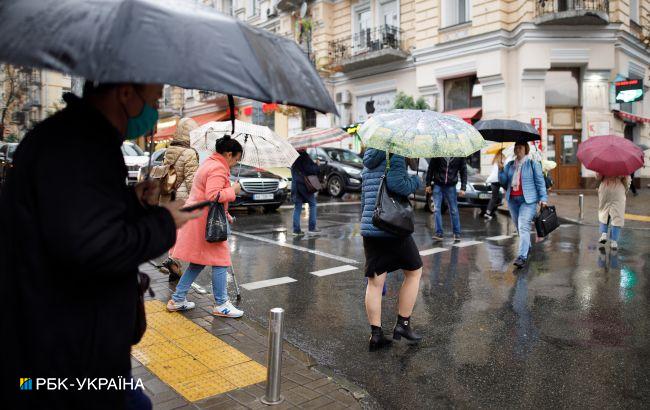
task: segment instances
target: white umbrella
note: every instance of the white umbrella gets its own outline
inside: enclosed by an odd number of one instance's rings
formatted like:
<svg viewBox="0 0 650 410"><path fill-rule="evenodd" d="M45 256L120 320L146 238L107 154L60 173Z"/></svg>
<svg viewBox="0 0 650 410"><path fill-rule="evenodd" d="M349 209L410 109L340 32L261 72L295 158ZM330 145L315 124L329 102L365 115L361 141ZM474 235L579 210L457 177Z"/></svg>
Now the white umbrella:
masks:
<svg viewBox="0 0 650 410"><path fill-rule="evenodd" d="M291 167L299 155L287 140L279 136L267 127L235 120L235 131L232 137L243 145L243 153L240 164L265 169L277 167ZM199 157L204 158L213 153L216 140L226 135L231 135L232 124L229 120L219 122L209 122L194 130L190 134L190 145L199 152Z"/></svg>

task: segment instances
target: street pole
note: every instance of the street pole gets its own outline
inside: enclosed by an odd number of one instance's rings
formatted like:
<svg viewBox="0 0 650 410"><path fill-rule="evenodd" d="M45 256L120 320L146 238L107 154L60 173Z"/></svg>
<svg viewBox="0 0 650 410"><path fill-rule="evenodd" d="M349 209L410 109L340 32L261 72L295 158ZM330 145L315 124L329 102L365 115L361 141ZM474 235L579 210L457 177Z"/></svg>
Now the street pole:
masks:
<svg viewBox="0 0 650 410"><path fill-rule="evenodd" d="M284 309L280 308L272 308L269 313L269 331L267 373L267 378L266 393L261 402L268 405L276 405L284 402L284 397L280 395L281 389L281 377L282 355Z"/></svg>
<svg viewBox="0 0 650 410"><path fill-rule="evenodd" d="M579 220L583 220L584 214L584 194L579 194Z"/></svg>

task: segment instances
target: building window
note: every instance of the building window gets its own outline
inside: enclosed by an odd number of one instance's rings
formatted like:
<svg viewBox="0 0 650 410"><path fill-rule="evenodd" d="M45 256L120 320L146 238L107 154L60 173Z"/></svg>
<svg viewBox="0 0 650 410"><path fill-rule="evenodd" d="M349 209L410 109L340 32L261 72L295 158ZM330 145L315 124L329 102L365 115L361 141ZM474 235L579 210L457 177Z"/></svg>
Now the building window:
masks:
<svg viewBox="0 0 650 410"><path fill-rule="evenodd" d="M466 108L481 107L482 105L482 100L481 93L477 91L480 89L477 78L476 76L469 76L444 81L444 110L447 111Z"/></svg>
<svg viewBox="0 0 650 410"><path fill-rule="evenodd" d="M273 130L275 129L275 111L270 111L265 113L263 109L263 103L255 101L253 104L252 122L257 125L266 126Z"/></svg>
<svg viewBox="0 0 650 410"><path fill-rule="evenodd" d="M383 26L398 27L400 26L399 17L399 13L396 0L390 0L383 2L380 0L380 21Z"/></svg>
<svg viewBox="0 0 650 410"><path fill-rule="evenodd" d="M469 22L470 8L470 0L441 0L442 8L442 28Z"/></svg>
<svg viewBox="0 0 650 410"><path fill-rule="evenodd" d="M545 82L545 92L546 106L561 107L576 107L580 105L579 69L573 69L563 68L561 69L552 69L547 72Z"/></svg>
<svg viewBox="0 0 650 410"><path fill-rule="evenodd" d="M303 130L314 127L316 127L316 113L314 110L310 109L304 109L303 111L302 109L303 125Z"/></svg>
<svg viewBox="0 0 650 410"><path fill-rule="evenodd" d="M639 0L630 0L630 20L638 24L640 22L639 17Z"/></svg>

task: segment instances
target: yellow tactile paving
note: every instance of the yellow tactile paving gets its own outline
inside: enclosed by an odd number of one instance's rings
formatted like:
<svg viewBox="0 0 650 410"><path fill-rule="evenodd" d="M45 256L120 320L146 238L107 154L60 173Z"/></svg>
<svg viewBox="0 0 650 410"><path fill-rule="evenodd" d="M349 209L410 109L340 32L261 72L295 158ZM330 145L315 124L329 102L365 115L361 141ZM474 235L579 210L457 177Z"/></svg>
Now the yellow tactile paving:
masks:
<svg viewBox="0 0 650 410"><path fill-rule="evenodd" d="M254 361L250 361L216 371L216 373L222 376L227 380L238 387L243 387L262 382L266 380L267 371L265 367Z"/></svg>
<svg viewBox="0 0 650 410"><path fill-rule="evenodd" d="M147 367L158 377L190 401L197 401L235 389L264 381L266 377L266 368L248 357L180 314L167 312L165 304L159 301L147 301L145 305L148 327L140 343L133 347L132 355Z"/></svg>
<svg viewBox="0 0 650 410"><path fill-rule="evenodd" d="M650 216L642 215L629 214L625 214L625 219L643 222L650 222Z"/></svg>

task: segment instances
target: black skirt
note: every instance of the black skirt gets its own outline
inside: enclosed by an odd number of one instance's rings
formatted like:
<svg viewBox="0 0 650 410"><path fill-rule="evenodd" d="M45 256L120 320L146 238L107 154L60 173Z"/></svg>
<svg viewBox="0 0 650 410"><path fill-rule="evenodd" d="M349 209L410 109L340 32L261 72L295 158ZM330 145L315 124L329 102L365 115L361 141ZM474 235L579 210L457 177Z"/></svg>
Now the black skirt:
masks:
<svg viewBox="0 0 650 410"><path fill-rule="evenodd" d="M412 237L402 238L363 237L363 242L366 261L365 266L365 277L373 277L388 272L392 272L400 269L412 271L419 269L423 266L418 249Z"/></svg>

